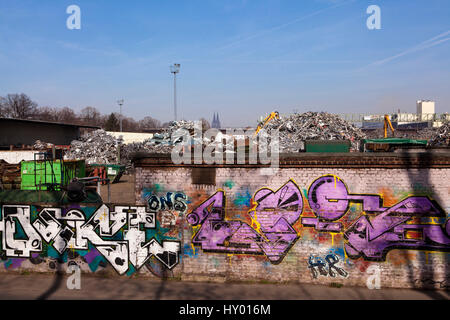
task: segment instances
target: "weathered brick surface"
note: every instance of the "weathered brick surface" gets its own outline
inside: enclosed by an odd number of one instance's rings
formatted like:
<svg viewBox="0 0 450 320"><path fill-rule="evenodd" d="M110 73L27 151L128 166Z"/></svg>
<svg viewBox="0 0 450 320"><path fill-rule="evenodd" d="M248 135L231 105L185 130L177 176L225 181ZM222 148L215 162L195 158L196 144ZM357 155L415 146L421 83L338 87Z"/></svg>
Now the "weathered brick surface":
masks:
<svg viewBox="0 0 450 320"><path fill-rule="evenodd" d="M145 204L142 195L145 189L157 190L163 194L167 192L182 192L188 196L189 202L187 215L218 190L224 190L226 197L226 220L238 220L250 224L251 220L248 212L251 208L249 199L261 188L269 188L275 191L291 179L295 181L303 195L303 217L307 216L312 217L306 196L309 186L318 178L325 175L334 175L344 182L351 194L381 195L385 206L391 206L410 196L427 196L435 200L447 214L450 209L450 161L447 155L405 158L401 155L389 156L351 158L353 157L303 158L282 160L279 171L273 175L266 175L262 167L254 166L216 166L216 185L193 185L191 179L191 166L175 166L161 160L157 163L150 159L142 159L137 162L136 175L136 203ZM300 223L301 217L293 226L299 237L280 263L276 264L271 263L264 254L236 254L205 252L198 246L192 246L192 237L198 231L198 227L194 228L185 220L183 226L182 253L181 270L181 278L187 280L248 281L257 280L284 282L317 283L325 284L340 283L345 285L364 286L374 267L380 269L381 287L421 287L432 285L437 288L444 288L449 285L448 276L450 272L448 246L435 251L396 249L389 251L384 262L373 262L362 258L354 259L347 257L344 251L344 239L342 233L317 232L314 228L304 226ZM331 252L342 259L336 265L348 272L348 277L319 275L315 280L308 266L308 260L311 255L324 257ZM361 205L355 203L341 220L346 229L363 214Z"/></svg>

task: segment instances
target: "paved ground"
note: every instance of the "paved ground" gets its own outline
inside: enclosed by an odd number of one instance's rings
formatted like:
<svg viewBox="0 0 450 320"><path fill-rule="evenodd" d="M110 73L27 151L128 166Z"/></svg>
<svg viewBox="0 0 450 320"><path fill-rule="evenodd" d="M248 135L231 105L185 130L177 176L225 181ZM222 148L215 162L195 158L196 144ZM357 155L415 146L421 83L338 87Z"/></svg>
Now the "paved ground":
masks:
<svg viewBox="0 0 450 320"><path fill-rule="evenodd" d="M69 275L24 275L0 274L0 299L84 299L91 300L100 299L113 300L117 299L178 300L264 300L268 299L277 300L314 300L318 299L333 300L349 299L354 300L448 300L450 296L450 291L424 291L401 289L392 289L370 290L366 288L334 288L325 286L307 285L243 284L230 284L186 282L128 278L104 278L88 275L82 275L80 290L67 290L67 280Z"/></svg>
<svg viewBox="0 0 450 320"><path fill-rule="evenodd" d="M118 183L112 184L110 186L110 199L109 203L128 204L135 204L135 183L134 178L135 180L134 173L129 175L123 175ZM108 195L107 186L101 186L101 196L104 202L108 202Z"/></svg>

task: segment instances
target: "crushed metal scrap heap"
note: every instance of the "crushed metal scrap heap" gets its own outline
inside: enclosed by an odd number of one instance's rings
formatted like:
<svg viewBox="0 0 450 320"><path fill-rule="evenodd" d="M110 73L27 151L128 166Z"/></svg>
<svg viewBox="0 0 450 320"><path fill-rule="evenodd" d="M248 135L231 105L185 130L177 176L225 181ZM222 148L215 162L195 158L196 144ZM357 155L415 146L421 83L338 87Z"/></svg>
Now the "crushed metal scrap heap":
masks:
<svg viewBox="0 0 450 320"><path fill-rule="evenodd" d="M450 122L446 122L434 132L428 142L428 145L434 147L450 147Z"/></svg>
<svg viewBox="0 0 450 320"><path fill-rule="evenodd" d="M196 125L202 126L200 122L188 121L180 120L182 121L172 121L169 125L169 127L165 129L160 133L156 133L153 137L142 142L129 144L125 146L122 151L124 157L129 158L133 152L138 152L161 153L170 153L175 145L183 141L183 138L180 131L179 133L175 132L179 129L183 129L187 130L193 139L193 140L197 142L198 138L193 137L194 130ZM201 136L200 139L201 142Z"/></svg>
<svg viewBox="0 0 450 320"><path fill-rule="evenodd" d="M278 119L274 119L263 128L269 133L273 130L279 130L280 152L297 152L304 149L303 142L306 140L349 140L351 143L351 149L355 151L358 150L360 140L366 138L366 135L358 128L336 115L324 112L308 112L300 114L293 114L284 117L282 116Z"/></svg>
<svg viewBox="0 0 450 320"><path fill-rule="evenodd" d="M118 147L122 139L117 139L107 133L103 130L97 130L84 135L78 140L72 141L69 151L65 153L65 159L71 160L74 159L85 159L87 164L113 164L117 163Z"/></svg>
<svg viewBox="0 0 450 320"><path fill-rule="evenodd" d="M127 169L131 169L131 160L135 152L158 153L170 153L175 145L182 141L182 137L174 133L179 129L186 129L192 134L197 122L189 121L178 121L176 122L171 122L168 128L153 137L142 142L137 142L129 144L124 144L121 138L118 139L110 135L105 130L97 130L89 133L83 136L78 140L72 141L70 149L65 155L65 159L85 159L88 164L118 164L119 149L120 147L120 164L125 165ZM43 144L39 142L39 147Z"/></svg>
<svg viewBox="0 0 450 320"><path fill-rule="evenodd" d="M46 143L39 140L38 141L37 139L32 148L35 150L43 150L50 149L54 147L54 145L50 143Z"/></svg>

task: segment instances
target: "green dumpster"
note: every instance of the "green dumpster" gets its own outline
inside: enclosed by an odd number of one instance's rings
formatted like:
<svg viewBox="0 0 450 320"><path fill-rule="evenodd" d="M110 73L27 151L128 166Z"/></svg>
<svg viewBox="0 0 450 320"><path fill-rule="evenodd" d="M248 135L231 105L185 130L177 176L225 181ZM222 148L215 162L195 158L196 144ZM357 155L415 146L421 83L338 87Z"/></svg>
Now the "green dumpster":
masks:
<svg viewBox="0 0 450 320"><path fill-rule="evenodd" d="M308 152L331 153L335 153L350 152L350 148L351 144L349 140L305 140L305 151Z"/></svg>
<svg viewBox="0 0 450 320"><path fill-rule="evenodd" d="M77 177L80 178L85 177L85 163L83 160L69 161L53 160L55 161L21 161L21 190L48 190L50 185L56 190L60 190L60 185L66 185L73 179Z"/></svg>

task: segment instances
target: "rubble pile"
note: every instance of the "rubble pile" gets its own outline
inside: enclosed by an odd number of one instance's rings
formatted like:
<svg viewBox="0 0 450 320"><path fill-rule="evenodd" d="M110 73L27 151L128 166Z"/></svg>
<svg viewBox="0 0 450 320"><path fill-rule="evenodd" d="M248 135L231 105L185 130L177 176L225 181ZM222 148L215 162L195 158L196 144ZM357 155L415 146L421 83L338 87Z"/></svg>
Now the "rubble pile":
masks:
<svg viewBox="0 0 450 320"><path fill-rule="evenodd" d="M147 145L156 145L161 144L170 145L174 145L182 141L181 136L174 133L179 129L184 129L189 131L192 137L195 129L201 130L201 121L194 122L196 121L188 121L182 120L180 121L172 121L166 129L160 133L155 134L152 138L147 141ZM198 140L198 139L194 137L194 140Z"/></svg>
<svg viewBox="0 0 450 320"><path fill-rule="evenodd" d="M431 137L428 142L428 146L435 147L450 147L450 123L448 122L447 122L437 129Z"/></svg>
<svg viewBox="0 0 450 320"><path fill-rule="evenodd" d="M39 140L38 141L37 139L32 148L35 150L45 150L53 148L54 145L50 143L46 143Z"/></svg>
<svg viewBox="0 0 450 320"><path fill-rule="evenodd" d="M76 140L72 141L69 151L65 153L65 159L69 160L78 159L85 159L87 164L112 164L117 163L118 151L119 145L122 141L108 134L103 130L96 130L81 137L81 140Z"/></svg>
<svg viewBox="0 0 450 320"><path fill-rule="evenodd" d="M131 169L131 161L133 154L138 152L155 153L170 153L175 145L183 140L181 134L176 134L177 129L187 129L192 137L196 124L201 126L201 122L187 121L182 120L177 122L173 121L163 132L155 134L153 137L142 142L137 142L129 144L124 144L122 139L118 139L108 134L103 130L97 130L85 135L79 140L72 141L70 149L65 155L65 158L69 160L74 159L85 159L87 164L117 164L119 153L118 151L120 147L120 164L126 166L126 170ZM193 141L201 141L201 137L196 139L194 136Z"/></svg>
<svg viewBox="0 0 450 320"><path fill-rule="evenodd" d="M136 142L128 144L121 145L120 156L120 164L125 165L127 170L131 168L131 160L134 154L139 152L152 153L164 153L166 154L171 152L173 147L172 145L162 144L154 144L153 139L148 139L142 142Z"/></svg>
<svg viewBox="0 0 450 320"><path fill-rule="evenodd" d="M432 127L428 127L428 128L419 129L413 134L408 135L407 138L419 139L428 140L432 138L436 133L437 132L437 128ZM399 131L401 130L396 130Z"/></svg>
<svg viewBox="0 0 450 320"><path fill-rule="evenodd" d="M303 149L303 142L306 140L351 140L351 150L358 150L360 140L366 138L366 135L358 128L336 115L324 112L308 112L300 114L292 114L286 117L271 120L264 128L269 134L273 130L278 130L279 134L280 148L280 152L297 152Z"/></svg>

